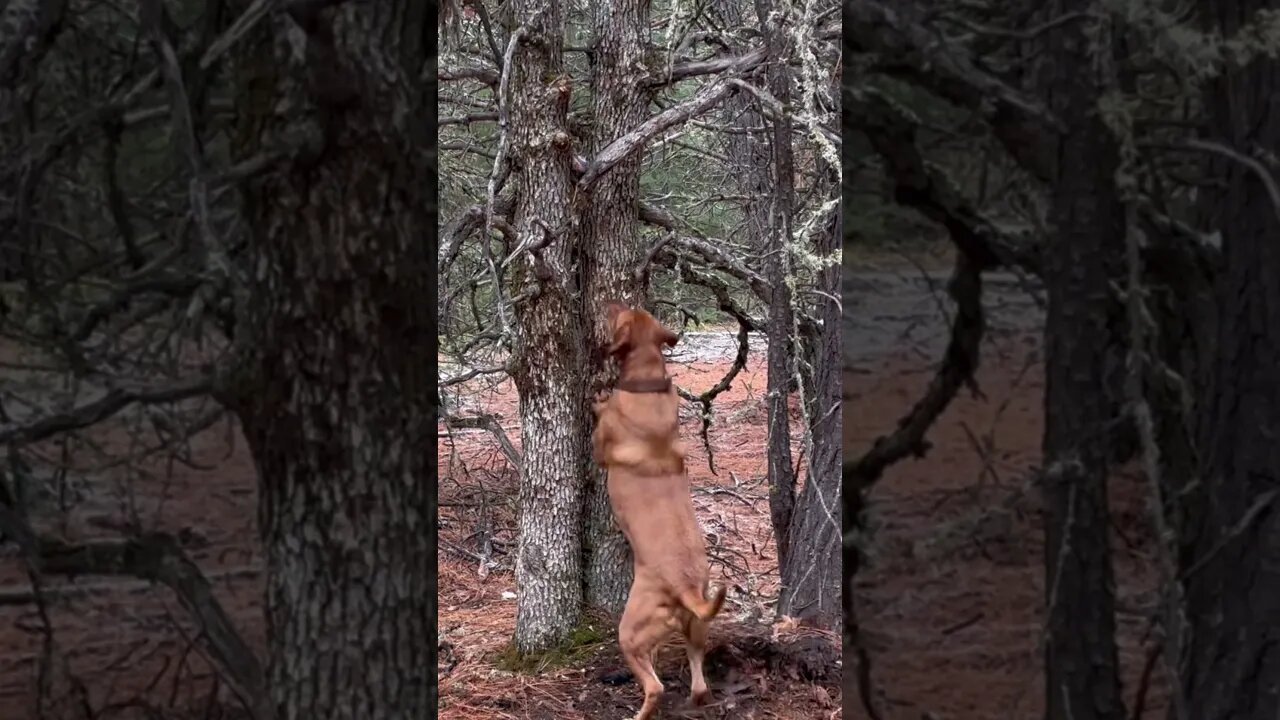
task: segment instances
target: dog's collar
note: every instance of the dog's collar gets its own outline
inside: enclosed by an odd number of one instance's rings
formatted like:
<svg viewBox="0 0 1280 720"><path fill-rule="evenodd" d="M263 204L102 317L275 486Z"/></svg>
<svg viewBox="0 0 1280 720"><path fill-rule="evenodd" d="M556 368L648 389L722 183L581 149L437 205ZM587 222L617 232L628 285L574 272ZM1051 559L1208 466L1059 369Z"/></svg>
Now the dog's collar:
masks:
<svg viewBox="0 0 1280 720"><path fill-rule="evenodd" d="M665 377L660 379L651 378L647 379L631 379L619 380L616 384L616 389L632 393L665 393L669 391L671 387L671 377Z"/></svg>

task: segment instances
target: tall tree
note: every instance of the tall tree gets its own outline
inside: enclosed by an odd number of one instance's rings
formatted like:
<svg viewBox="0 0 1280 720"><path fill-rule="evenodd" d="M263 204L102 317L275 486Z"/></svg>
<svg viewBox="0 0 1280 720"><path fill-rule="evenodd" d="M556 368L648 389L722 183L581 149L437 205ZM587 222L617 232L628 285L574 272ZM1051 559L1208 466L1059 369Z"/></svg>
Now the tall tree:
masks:
<svg viewBox="0 0 1280 720"><path fill-rule="evenodd" d="M584 206L581 227L587 289L582 310L590 329L589 341L594 348L606 347L610 340L604 304L619 300L636 306L646 303L648 288L647 248L641 242L638 214L642 155L637 153L627 157L594 182ZM604 150L610 143L639 127L649 114L652 76L647 66L650 3L646 0L620 0L592 4L595 37L590 146L593 156ZM615 522L610 508L603 469L587 464L585 595L589 604L619 615L624 607L633 575L629 546ZM589 355L589 387L611 386L611 373L617 370L601 352Z"/></svg>
<svg viewBox="0 0 1280 720"><path fill-rule="evenodd" d="M770 488L770 510L780 569L790 562L790 530L794 513L796 477L792 461L789 404L790 389L794 378L794 361L790 349L795 324L792 287L790 282L794 201L793 155L790 116L786 111L791 97L791 78L786 64L788 39L772 0L756 0L757 16L765 34L767 87L779 104L771 126L773 189L769 199L765 251L765 277L771 288L768 304L767 412L768 417L767 475Z"/></svg>
<svg viewBox="0 0 1280 720"><path fill-rule="evenodd" d="M525 292L514 302L515 328L511 370L519 395L523 445L523 463L519 501L519 543L515 580L519 589L515 643L522 652L544 649L564 639L580 617L582 601L581 513L586 465L586 391L583 372L586 335L582 325L577 264L580 258L577 233L571 228L571 144L566 121L573 86L563 64L564 16L560 0L520 0L511 6L514 50L508 72L509 91L499 102L507 105L509 145L517 190L508 252L525 251L512 257L517 286Z"/></svg>
<svg viewBox="0 0 1280 720"><path fill-rule="evenodd" d="M1205 101L1209 139L1197 145L1208 153L1207 173L1215 182L1202 190L1203 219L1222 232L1223 266L1215 280L1216 344L1199 418L1200 473L1193 491L1195 509L1184 532L1181 562L1189 633L1182 663L1188 718L1210 720L1275 718L1280 712L1280 647L1273 636L1280 620L1280 513L1276 509L1280 447L1275 434L1280 425L1280 211L1280 194L1267 159L1280 144L1280 113L1274 102L1280 91L1280 62L1261 52L1241 66L1227 64L1208 86ZM1250 23L1262 21L1280 7L1271 0L1216 0L1198 5L1205 30L1234 38Z"/></svg>
<svg viewBox="0 0 1280 720"><path fill-rule="evenodd" d="M1045 254L1044 277L1049 302L1045 329L1046 365L1044 456L1046 610L1046 717L1053 720L1115 719L1124 717L1115 634L1114 586L1109 545L1107 487L1115 397L1109 342L1117 304L1109 285L1118 275L1124 241L1124 206L1114 185L1119 158L1117 141L1096 111L1100 84L1095 53L1110 52L1109 44L1096 40L1101 31L1075 21L1049 35L1048 93L1050 109L1066 127L1057 140L1049 217L1053 233ZM1063 3L1052 4L1055 15L1067 13Z"/></svg>
<svg viewBox="0 0 1280 720"><path fill-rule="evenodd" d="M241 161L305 138L299 149L244 193L250 233L247 282L235 339L239 362L219 394L240 419L259 474L261 532L266 554L269 693L276 718L399 718L433 713L435 588L432 582L434 486L427 477L433 459L434 381L423 359L433 352L434 317L422 298L433 291L431 255L423 238L429 232L434 194L429 131L420 120L434 104L426 79L426 64L434 53L427 7L412 0L389 0L380 3L300 4L261 23L238 49L240 116L235 153Z"/></svg>

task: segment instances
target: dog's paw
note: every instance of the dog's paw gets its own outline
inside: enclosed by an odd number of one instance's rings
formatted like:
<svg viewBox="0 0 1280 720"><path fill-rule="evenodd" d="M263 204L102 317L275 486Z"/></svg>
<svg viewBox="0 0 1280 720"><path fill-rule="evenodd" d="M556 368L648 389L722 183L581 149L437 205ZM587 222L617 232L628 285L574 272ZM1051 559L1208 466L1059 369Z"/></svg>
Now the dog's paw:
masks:
<svg viewBox="0 0 1280 720"><path fill-rule="evenodd" d="M698 707L704 706L710 704L712 701L712 694L709 688L700 692L693 693L690 697L690 702L693 706Z"/></svg>

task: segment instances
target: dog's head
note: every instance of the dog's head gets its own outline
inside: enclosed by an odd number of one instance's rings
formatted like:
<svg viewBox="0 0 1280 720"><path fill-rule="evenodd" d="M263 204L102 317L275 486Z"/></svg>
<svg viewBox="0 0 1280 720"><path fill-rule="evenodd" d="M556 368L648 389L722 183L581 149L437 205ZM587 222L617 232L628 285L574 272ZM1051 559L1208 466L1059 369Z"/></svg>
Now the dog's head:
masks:
<svg viewBox="0 0 1280 720"><path fill-rule="evenodd" d="M619 355L629 353L633 348L651 347L660 351L662 346L674 347L678 341L678 336L667 329L648 312L640 308L632 308L613 301L606 306L612 340L608 348L608 355Z"/></svg>

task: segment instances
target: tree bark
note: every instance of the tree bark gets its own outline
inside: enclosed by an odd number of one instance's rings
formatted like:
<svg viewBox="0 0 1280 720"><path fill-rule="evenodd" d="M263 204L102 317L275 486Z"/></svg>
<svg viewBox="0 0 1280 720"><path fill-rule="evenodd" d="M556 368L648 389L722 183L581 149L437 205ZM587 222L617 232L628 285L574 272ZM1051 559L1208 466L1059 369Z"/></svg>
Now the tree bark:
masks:
<svg viewBox="0 0 1280 720"><path fill-rule="evenodd" d="M289 137L310 136L308 146L244 192L250 237L236 372L219 394L239 417L259 474L259 519L267 565L268 684L276 718L398 718L434 713L434 487L431 481L434 379L424 358L433 351L434 316L423 298L434 291L432 258L424 238L431 230L434 183L429 136L419 121L433 103L422 75L432 50L426 7L407 0L389 0L275 14L249 36L240 49L241 118L235 149L241 159Z"/></svg>
<svg viewBox="0 0 1280 720"><path fill-rule="evenodd" d="M817 319L821 326L812 341L811 356L813 365L811 395L811 450L808 475L799 496L789 533L791 561L780 569L782 586L778 608L779 614L798 618L827 629L838 630L841 611L841 526L840 522L842 437L841 388L840 306L833 300L820 299ZM818 257L834 261L841 232L841 211L838 206L831 231L816 233L814 251ZM840 297L840 265L833 263L819 273L819 290L833 298Z"/></svg>
<svg viewBox="0 0 1280 720"><path fill-rule="evenodd" d="M1047 611L1046 674L1046 717L1052 720L1120 719L1124 716L1115 640L1114 589L1108 534L1107 476L1115 402L1109 346L1112 331L1109 320L1117 308L1108 285L1119 269L1124 233L1124 211L1112 178L1119 159L1116 142L1095 111L1098 93L1090 43L1081 22L1055 32L1049 42L1055 73L1050 83L1050 108L1067 126L1057 145L1057 176L1053 184L1050 220L1054 234L1047 251L1045 280L1049 302L1046 324L1046 376L1044 464Z"/></svg>
<svg viewBox="0 0 1280 720"><path fill-rule="evenodd" d="M560 642L577 625L582 609L582 524L583 482L587 469L587 390L584 371L585 332L581 325L578 270L579 250L571 223L571 149L566 121L572 87L563 66L564 13L559 0L519 0L511 8L515 32L523 34L514 52L510 82L509 136L514 180L519 184L512 225L517 235L510 247L529 247L514 261L516 285L524 296L515 306L515 340L511 371L519 394L524 460L519 499L519 544L516 567L518 595L515 642L521 652L543 650Z"/></svg>
<svg viewBox="0 0 1280 720"><path fill-rule="evenodd" d="M784 111L774 120L772 130L773 153L772 157L774 190L769 202L765 275L772 289L768 305L767 401L768 421L767 475L770 488L770 509L780 568L788 568L791 531L795 502L796 481L790 445L789 390L793 381L791 340L794 330L789 255L792 241L793 175L790 118L790 79L786 61L786 36L777 18L771 18L772 0L756 0L756 11L766 35L766 64L769 89Z"/></svg>
<svg viewBox="0 0 1280 720"><path fill-rule="evenodd" d="M1209 135L1224 149L1210 152L1209 176L1224 182L1202 199L1208 218L1223 234L1224 266L1216 281L1216 351L1209 370L1208 391L1200 409L1200 480L1194 495L1198 510L1185 528L1181 564L1190 633L1183 660L1183 689L1188 698L1188 717L1203 720L1276 718L1280 711L1280 648L1274 634L1280 622L1280 513L1276 510L1277 470L1280 466L1280 325L1280 207L1268 187L1269 171L1253 160L1256 147L1272 151L1280 145L1280 117L1273 101L1280 89L1280 62L1262 55L1243 68L1228 67L1208 88ZM1276 3L1266 0L1218 0L1201 4L1205 26L1230 38L1260 10L1276 10Z"/></svg>
<svg viewBox="0 0 1280 720"><path fill-rule="evenodd" d="M640 239L637 206L642 153L637 153L619 162L612 170L592 183L582 219L584 258L587 280L584 308L592 348L606 347L611 338L604 307L611 300L642 306L648 295L648 272L637 274L648 253ZM592 151L594 155L647 119L650 98L646 88L647 69L645 65L650 4L645 0L617 0L593 4L596 39L593 95L594 101ZM615 521L609 504L604 471L589 463L586 487L586 603L617 616L625 606L633 574L630 549ZM617 368L601 353L591 353L589 372L591 388L611 386Z"/></svg>

